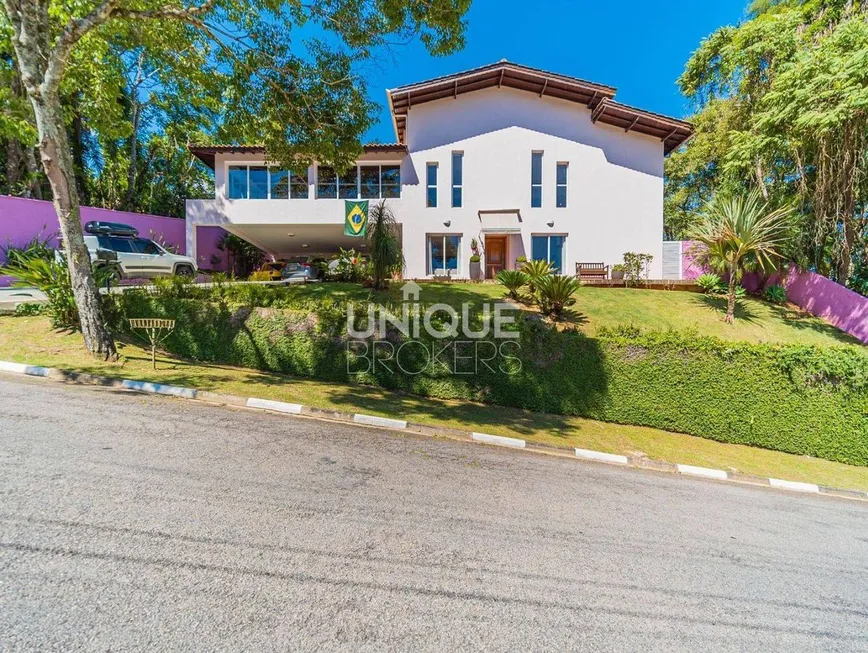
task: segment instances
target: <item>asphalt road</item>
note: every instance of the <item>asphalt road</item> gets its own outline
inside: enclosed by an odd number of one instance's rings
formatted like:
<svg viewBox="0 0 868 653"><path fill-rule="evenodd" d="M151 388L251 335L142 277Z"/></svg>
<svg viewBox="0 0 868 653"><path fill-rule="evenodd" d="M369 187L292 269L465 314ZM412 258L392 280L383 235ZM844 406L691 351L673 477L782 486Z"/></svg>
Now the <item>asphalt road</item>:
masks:
<svg viewBox="0 0 868 653"><path fill-rule="evenodd" d="M96 650L155 651L390 650L787 651L868 651L868 508L862 503L729 485L305 419L213 407L191 402L0 375L0 651Z"/></svg>

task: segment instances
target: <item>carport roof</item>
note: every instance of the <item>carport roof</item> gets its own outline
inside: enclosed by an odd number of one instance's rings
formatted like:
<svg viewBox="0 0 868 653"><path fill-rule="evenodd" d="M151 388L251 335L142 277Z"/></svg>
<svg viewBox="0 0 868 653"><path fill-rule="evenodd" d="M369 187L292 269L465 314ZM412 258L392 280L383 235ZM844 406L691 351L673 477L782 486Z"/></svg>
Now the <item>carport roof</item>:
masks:
<svg viewBox="0 0 868 653"><path fill-rule="evenodd" d="M265 145L239 145L223 144L211 145L189 144L188 148L190 152L206 165L213 170L215 163L215 155L220 154L248 154L261 155L266 153ZM404 154L408 151L405 144L364 144L363 149L365 154L389 153Z"/></svg>

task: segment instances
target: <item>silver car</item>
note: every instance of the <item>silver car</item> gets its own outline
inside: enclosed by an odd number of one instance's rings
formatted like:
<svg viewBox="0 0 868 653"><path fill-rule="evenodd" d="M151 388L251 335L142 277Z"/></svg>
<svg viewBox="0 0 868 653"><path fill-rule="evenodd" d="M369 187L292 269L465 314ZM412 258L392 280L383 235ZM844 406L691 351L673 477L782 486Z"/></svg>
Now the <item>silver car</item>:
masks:
<svg viewBox="0 0 868 653"><path fill-rule="evenodd" d="M90 222L85 225L86 232L84 239L90 254L92 263L97 264L105 260L103 251L116 252L118 273L123 278L148 278L177 275L193 277L197 272L197 267L193 258L171 253L151 239L139 237L135 229L126 225L111 223Z"/></svg>

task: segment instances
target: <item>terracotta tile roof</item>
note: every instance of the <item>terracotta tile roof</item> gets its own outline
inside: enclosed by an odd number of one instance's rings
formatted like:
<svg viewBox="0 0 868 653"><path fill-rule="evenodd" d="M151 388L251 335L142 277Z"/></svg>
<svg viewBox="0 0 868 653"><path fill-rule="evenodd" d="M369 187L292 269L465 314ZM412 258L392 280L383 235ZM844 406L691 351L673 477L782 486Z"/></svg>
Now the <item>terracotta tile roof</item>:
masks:
<svg viewBox="0 0 868 653"><path fill-rule="evenodd" d="M388 90L387 94L398 140L405 142L407 115L413 106L491 87L507 87L575 102L586 106L597 116L594 120L661 138L664 142L664 149L667 154L687 140L693 132L693 126L687 122L620 104L613 100L617 88L502 60L496 63ZM664 123L670 128L664 131Z"/></svg>

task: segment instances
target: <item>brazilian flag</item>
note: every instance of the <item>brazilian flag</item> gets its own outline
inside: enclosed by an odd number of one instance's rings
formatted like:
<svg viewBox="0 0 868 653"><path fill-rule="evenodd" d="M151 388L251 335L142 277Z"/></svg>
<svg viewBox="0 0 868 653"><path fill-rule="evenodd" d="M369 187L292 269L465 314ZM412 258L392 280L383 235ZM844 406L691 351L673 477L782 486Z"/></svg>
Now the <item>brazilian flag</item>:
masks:
<svg viewBox="0 0 868 653"><path fill-rule="evenodd" d="M365 237L368 220L368 201L359 201L345 200L345 228L344 233L346 236L359 237Z"/></svg>

